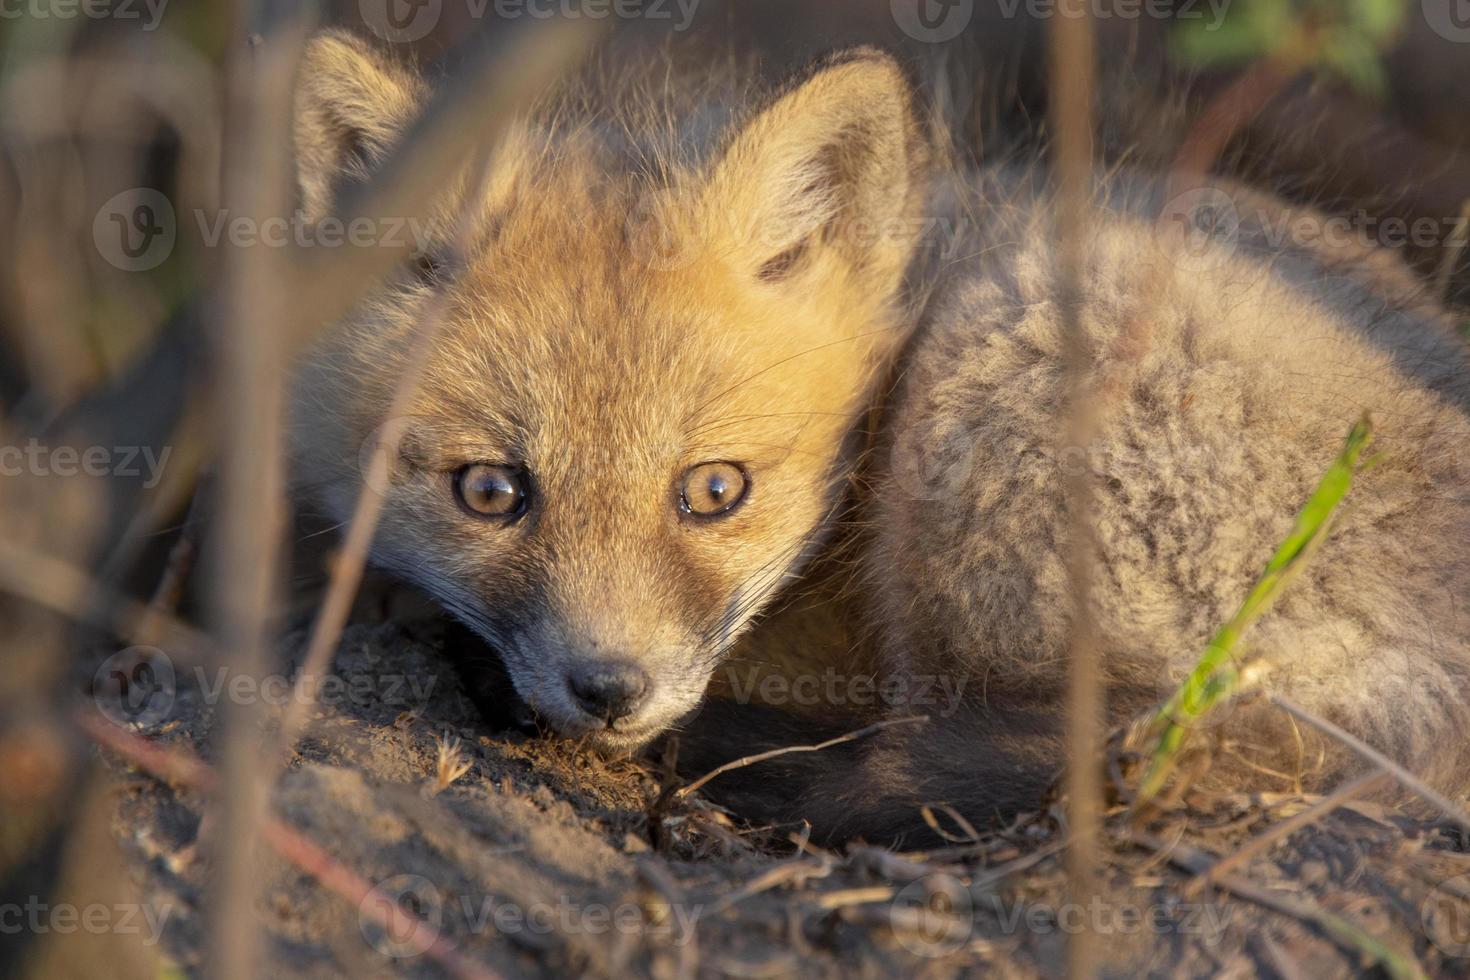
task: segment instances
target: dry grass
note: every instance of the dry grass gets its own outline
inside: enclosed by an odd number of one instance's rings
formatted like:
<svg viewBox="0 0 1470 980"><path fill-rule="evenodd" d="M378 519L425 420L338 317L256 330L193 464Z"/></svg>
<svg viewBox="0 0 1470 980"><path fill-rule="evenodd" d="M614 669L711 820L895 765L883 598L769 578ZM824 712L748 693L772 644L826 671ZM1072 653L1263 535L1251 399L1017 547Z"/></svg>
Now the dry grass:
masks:
<svg viewBox="0 0 1470 980"><path fill-rule="evenodd" d="M436 794L448 788L473 768L473 760L463 754L460 739L445 732L436 738L437 756L434 782L431 788L431 793Z"/></svg>

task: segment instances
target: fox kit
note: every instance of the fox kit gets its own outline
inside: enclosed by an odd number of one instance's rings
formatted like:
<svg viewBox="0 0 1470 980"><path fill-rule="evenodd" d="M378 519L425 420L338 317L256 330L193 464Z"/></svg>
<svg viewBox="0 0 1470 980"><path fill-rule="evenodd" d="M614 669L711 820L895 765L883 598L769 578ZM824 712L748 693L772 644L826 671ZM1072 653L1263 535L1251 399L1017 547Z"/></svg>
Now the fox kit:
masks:
<svg viewBox="0 0 1470 980"><path fill-rule="evenodd" d="M1059 767L1070 598L1064 487L1070 467L1085 467L1094 482L1097 561L1092 608L1114 723L1161 699L1244 595L1356 417L1372 410L1383 461L1362 477L1326 546L1248 639L1272 689L1339 723L1445 788L1465 787L1470 671L1470 483L1455 462L1470 444L1470 373L1449 320L1386 253L1284 240L1272 233L1283 206L1238 190L1204 190L1237 220L1181 253L1159 217L1178 205L1157 181L1113 177L1099 187L1083 282L1086 388L1098 405L1094 436L1085 448L1062 445L1069 404L1061 317L1053 297L1049 202L1035 175L999 168L961 180L938 167L905 75L887 55L863 49L829 59L774 96L730 106L731 94L638 90L597 105L564 98L501 144L472 250L455 276L409 276L385 286L331 333L302 368L296 396L296 474L303 493L338 520L363 488L359 460L397 381L417 319L436 293L448 291L448 313L403 435L372 557L432 595L496 649L520 697L555 731L616 752L639 747L698 708L714 671L764 610L841 536L840 591L888 679L946 678L964 700L924 730L890 729L845 772L790 808L836 834L899 835L916 822L918 804L946 799L979 819L1034 802ZM373 170L427 97L421 77L344 34L313 41L298 84L296 138L303 206L313 219L330 215L341 187ZM1235 764L1216 767L1220 779L1281 787L1337 779L1351 764L1264 709L1241 709L1225 725ZM820 637L783 616L762 623L742 641L751 657ZM825 662L856 672L864 651L829 638ZM922 239L935 227L950 235L942 256Z"/></svg>

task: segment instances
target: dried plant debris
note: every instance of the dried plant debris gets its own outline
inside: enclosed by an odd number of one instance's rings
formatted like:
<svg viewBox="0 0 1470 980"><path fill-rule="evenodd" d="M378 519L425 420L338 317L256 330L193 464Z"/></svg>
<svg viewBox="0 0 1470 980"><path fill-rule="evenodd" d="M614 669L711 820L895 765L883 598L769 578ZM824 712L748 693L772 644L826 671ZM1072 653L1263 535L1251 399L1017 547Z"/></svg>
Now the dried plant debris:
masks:
<svg viewBox="0 0 1470 980"><path fill-rule="evenodd" d="M436 738L437 754L435 780L429 788L430 795L434 795L446 789L473 768L474 762L463 753L461 740L456 736L451 736L447 732Z"/></svg>
<svg viewBox="0 0 1470 980"><path fill-rule="evenodd" d="M1120 805L1107 814L1099 897L1085 904L1068 902L1063 861L1066 845L1060 803L998 831L952 825L940 806L930 814L956 841L930 851L897 853L857 843L835 852L810 844L799 827L750 827L697 795L666 794L657 774L639 764L595 758L566 743L524 734L487 732L429 632L392 623L348 628L335 668L338 678L417 676L417 703L320 698L317 717L272 798L278 821L321 851L320 863L375 887L355 903L322 883L323 868L276 850L264 861L266 888L259 907L267 935L268 972L323 976L356 973L535 975L952 976L987 970L1008 977L1062 973L1068 937L1083 928L1100 933L1104 975L1349 976L1375 970L1391 976L1462 976L1470 966L1470 845L1449 825L1426 823L1345 792L1330 801L1286 794L1202 796L1141 819ZM198 971L205 957L202 906L210 884L212 843L201 794L136 774L122 782L116 829L153 905L166 952L187 972ZM192 749L210 728L210 702L180 687L178 723L149 739L161 748ZM659 817L666 848L653 850L648 819L660 797L672 797ZM451 969L439 957L446 947L461 960ZM385 926L383 907L402 917Z"/></svg>

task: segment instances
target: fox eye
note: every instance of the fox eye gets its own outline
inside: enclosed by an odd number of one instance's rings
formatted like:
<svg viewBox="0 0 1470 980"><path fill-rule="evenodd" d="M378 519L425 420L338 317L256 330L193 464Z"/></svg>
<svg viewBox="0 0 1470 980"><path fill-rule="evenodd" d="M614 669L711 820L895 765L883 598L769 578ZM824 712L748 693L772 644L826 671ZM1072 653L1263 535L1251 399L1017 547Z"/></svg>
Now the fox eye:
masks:
<svg viewBox="0 0 1470 980"><path fill-rule="evenodd" d="M742 502L747 493L748 481L745 472L739 465L728 462L708 462L691 467L684 476L681 488L680 508L686 513L701 517L716 517L728 514Z"/></svg>
<svg viewBox="0 0 1470 980"><path fill-rule="evenodd" d="M473 464L460 469L454 476L454 490L460 504L471 513L477 516L504 518L516 518L525 511L527 498L527 478L521 469L502 465Z"/></svg>

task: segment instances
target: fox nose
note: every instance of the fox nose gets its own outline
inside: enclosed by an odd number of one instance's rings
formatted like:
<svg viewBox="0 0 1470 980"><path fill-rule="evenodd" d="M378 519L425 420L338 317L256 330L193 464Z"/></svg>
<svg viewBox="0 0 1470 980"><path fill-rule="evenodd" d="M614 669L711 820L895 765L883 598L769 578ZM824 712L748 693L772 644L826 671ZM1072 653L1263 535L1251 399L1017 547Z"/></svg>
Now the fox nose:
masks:
<svg viewBox="0 0 1470 980"><path fill-rule="evenodd" d="M569 688L580 707L590 715L612 722L633 714L641 703L648 688L648 677L644 671L631 663L601 663L573 669L568 678Z"/></svg>

